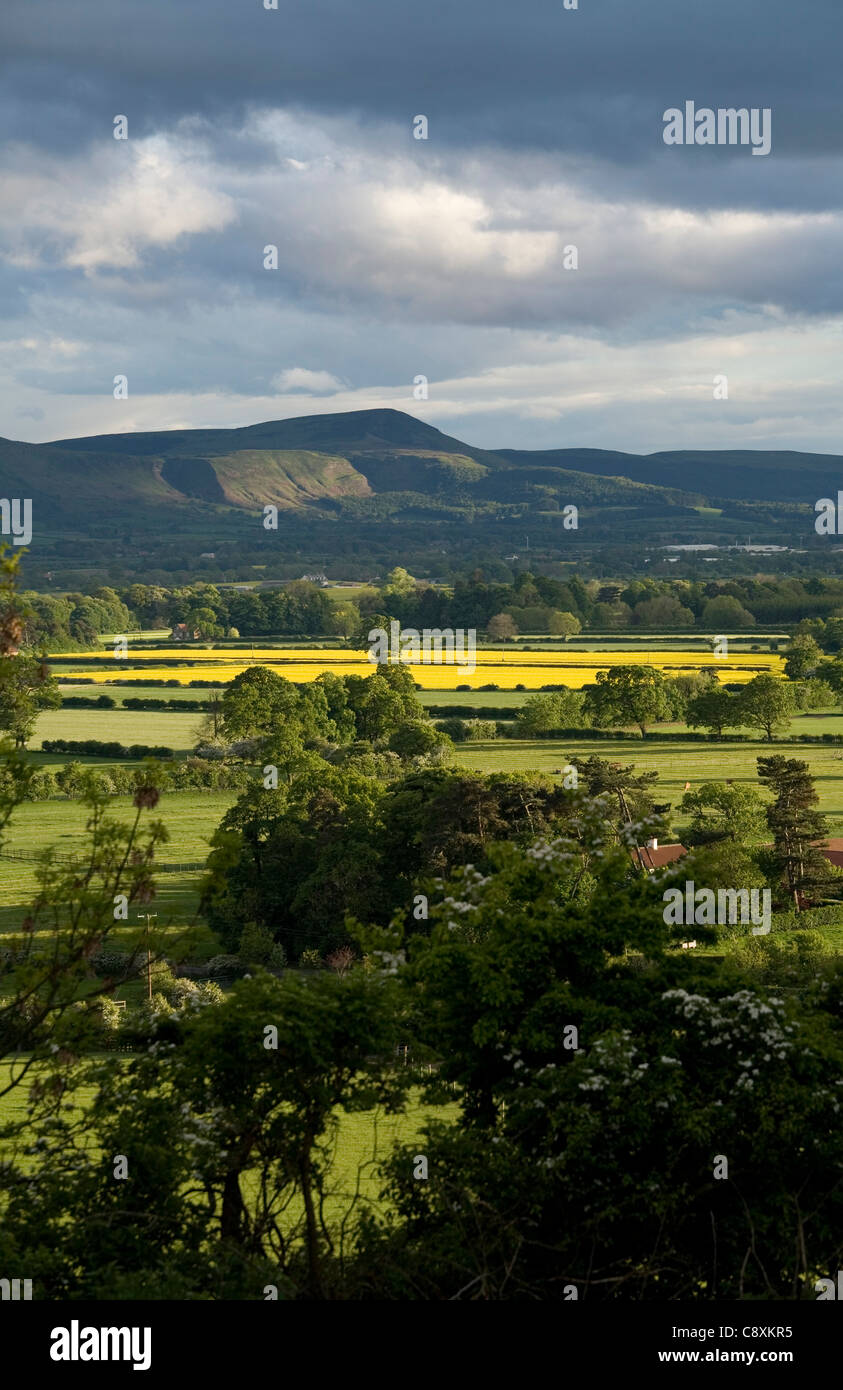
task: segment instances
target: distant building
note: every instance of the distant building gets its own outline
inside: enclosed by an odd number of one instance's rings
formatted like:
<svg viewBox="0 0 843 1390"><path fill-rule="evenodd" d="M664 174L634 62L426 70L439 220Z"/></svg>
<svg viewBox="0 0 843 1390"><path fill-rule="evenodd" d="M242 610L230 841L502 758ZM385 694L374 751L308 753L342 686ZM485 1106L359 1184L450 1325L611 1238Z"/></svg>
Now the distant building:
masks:
<svg viewBox="0 0 843 1390"><path fill-rule="evenodd" d="M315 584L321 587L327 587L329 582L327 577L324 573L302 574L301 579Z"/></svg>
<svg viewBox="0 0 843 1390"><path fill-rule="evenodd" d="M184 623L180 623L175 625L171 633L171 639L175 641L179 641L200 640L200 630L195 628L191 629Z"/></svg>
<svg viewBox="0 0 843 1390"><path fill-rule="evenodd" d="M215 552L202 552L199 558L215 559Z"/></svg>
<svg viewBox="0 0 843 1390"><path fill-rule="evenodd" d="M647 845L638 847L638 852L645 867L650 871L660 869L684 857L688 852L687 848L679 842L662 845L654 837ZM824 857L836 867L843 867L843 838L830 838L825 845L817 845Z"/></svg>
<svg viewBox="0 0 843 1390"><path fill-rule="evenodd" d="M638 847L639 859L650 872L662 868L686 855L687 851L686 847L680 843L672 843L660 846L657 839L653 838L647 845Z"/></svg>

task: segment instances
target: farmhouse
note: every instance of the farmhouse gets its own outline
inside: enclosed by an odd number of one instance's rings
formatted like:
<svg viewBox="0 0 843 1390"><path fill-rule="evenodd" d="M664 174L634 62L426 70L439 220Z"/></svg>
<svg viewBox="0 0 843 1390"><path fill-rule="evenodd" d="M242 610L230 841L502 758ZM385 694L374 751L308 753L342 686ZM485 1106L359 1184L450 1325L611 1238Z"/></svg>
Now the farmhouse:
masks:
<svg viewBox="0 0 843 1390"><path fill-rule="evenodd" d="M191 640L198 641L200 638L200 632L198 628L189 629L185 623L180 623L175 625L171 633L171 639L177 641L187 641Z"/></svg>
<svg viewBox="0 0 843 1390"><path fill-rule="evenodd" d="M658 840L653 838L644 846L638 848L639 860L645 865L649 872L654 872L683 857L688 853L686 847L680 843L673 843L660 846Z"/></svg>
<svg viewBox="0 0 843 1390"><path fill-rule="evenodd" d="M654 838L647 845L637 848L640 860L650 872L663 868L685 856L688 852L687 848L679 842L660 846L658 840ZM835 866L843 867L843 838L830 838L825 846L821 846L821 851L826 859Z"/></svg>

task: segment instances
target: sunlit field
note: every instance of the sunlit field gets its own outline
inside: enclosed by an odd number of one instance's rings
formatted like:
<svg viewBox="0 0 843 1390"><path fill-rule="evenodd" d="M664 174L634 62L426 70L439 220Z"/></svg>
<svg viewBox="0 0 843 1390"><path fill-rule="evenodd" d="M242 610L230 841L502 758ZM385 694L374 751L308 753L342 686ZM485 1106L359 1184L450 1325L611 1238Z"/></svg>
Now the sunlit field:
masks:
<svg viewBox="0 0 843 1390"><path fill-rule="evenodd" d="M395 1115L378 1109L349 1113L339 1109L326 1137L330 1168L324 1214L329 1224L340 1223L354 1203L380 1209L382 1181L377 1168L397 1145L420 1141L425 1124L431 1120L454 1120L456 1105L435 1106L422 1104L418 1092L410 1093L405 1110ZM24 1084L0 1098L0 1122L18 1122L25 1119L30 1086L38 1074L31 1071ZM83 1114L94 1100L96 1088L90 1081L75 1092L72 1107L75 1119ZM6 1061L0 1064L0 1087L7 1085L11 1075L24 1064L22 1057L17 1065ZM33 1161L27 1154L18 1152L18 1160L25 1171L33 1166ZM243 1184L246 1201L255 1191L254 1182L247 1176ZM297 1202L292 1204L288 1217L290 1224L301 1215ZM13 1145L7 1142L3 1150L3 1157L11 1157ZM97 1153L93 1143L90 1152Z"/></svg>
<svg viewBox="0 0 843 1390"><path fill-rule="evenodd" d="M736 653L725 659L708 652L657 649L605 651L598 664L591 653L572 651L525 652L516 650L486 649L476 651L476 668L472 673L456 663L406 662L417 684L423 689L446 690L462 684L474 689L493 682L507 690L521 684L532 690L553 683L577 689L594 682L598 671L613 665L648 665L672 677L711 668L722 682L746 682L761 673L783 674L783 657L767 653ZM126 659L104 657L80 662L78 654L55 654L50 662L57 677L85 676L98 683L131 679L175 680L184 685L195 679L226 683L254 665L266 666L298 684L310 681L325 672L370 676L377 668L366 653L340 649L255 649L247 660L239 652L228 658L221 650L196 645L183 652L134 652Z"/></svg>

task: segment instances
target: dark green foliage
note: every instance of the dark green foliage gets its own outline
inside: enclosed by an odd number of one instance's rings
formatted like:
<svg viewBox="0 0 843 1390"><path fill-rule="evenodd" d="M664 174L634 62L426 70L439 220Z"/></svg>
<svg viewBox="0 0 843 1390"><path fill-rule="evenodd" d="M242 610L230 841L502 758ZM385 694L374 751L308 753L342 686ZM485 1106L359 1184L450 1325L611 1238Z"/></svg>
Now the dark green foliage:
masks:
<svg viewBox="0 0 843 1390"><path fill-rule="evenodd" d="M830 867L819 847L829 834L826 818L814 809L819 799L807 764L799 760L776 756L758 758L758 780L773 793L775 798L766 811L767 823L774 839L770 865L780 877L797 910L829 892Z"/></svg>
<svg viewBox="0 0 843 1390"><path fill-rule="evenodd" d="M110 696L103 694L97 697L73 696L63 696L62 701L62 708L112 709L116 707L116 701ZM124 702L126 707L130 707L128 702Z"/></svg>
<svg viewBox="0 0 843 1390"><path fill-rule="evenodd" d="M163 759L170 759L175 757L174 749L164 746L134 745L127 746L115 741L103 741L92 739L76 741L61 739L43 740L42 749L45 753L74 753L100 757L137 760L148 757Z"/></svg>

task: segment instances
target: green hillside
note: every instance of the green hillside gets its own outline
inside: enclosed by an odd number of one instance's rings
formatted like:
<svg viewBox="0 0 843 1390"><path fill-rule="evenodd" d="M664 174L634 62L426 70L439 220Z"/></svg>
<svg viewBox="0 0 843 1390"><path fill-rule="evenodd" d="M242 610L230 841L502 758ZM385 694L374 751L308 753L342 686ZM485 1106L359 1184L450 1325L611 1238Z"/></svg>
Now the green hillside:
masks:
<svg viewBox="0 0 843 1390"><path fill-rule="evenodd" d="M839 456L785 451L681 451L656 453L645 456L586 449L560 449L547 451L500 450L500 456L514 468L536 470L574 470L604 477L621 476L654 486L687 488L704 493L711 499L744 499L750 501L777 501L812 502L836 488L843 478L843 460Z"/></svg>
<svg viewBox="0 0 843 1390"><path fill-rule="evenodd" d="M110 566L116 575L156 571L161 578L200 571L217 578L251 577L253 567L271 565L277 578L340 564L342 575L363 577L398 563L411 563L418 573L438 574L449 567L440 556L505 559L530 541L537 561L581 562L605 550L707 542L725 546L746 541L816 548L812 507L817 498L834 494L843 475L843 458L779 451L689 451L634 455L615 451L569 448L541 451L479 450L401 411L387 409L308 416L229 429L132 432L34 444L0 440L0 496L32 498L34 525L32 560L48 583L57 569L78 578ZM260 523L267 503L279 510L279 530L267 535ZM580 511L578 529L562 528L562 510L573 503Z"/></svg>

